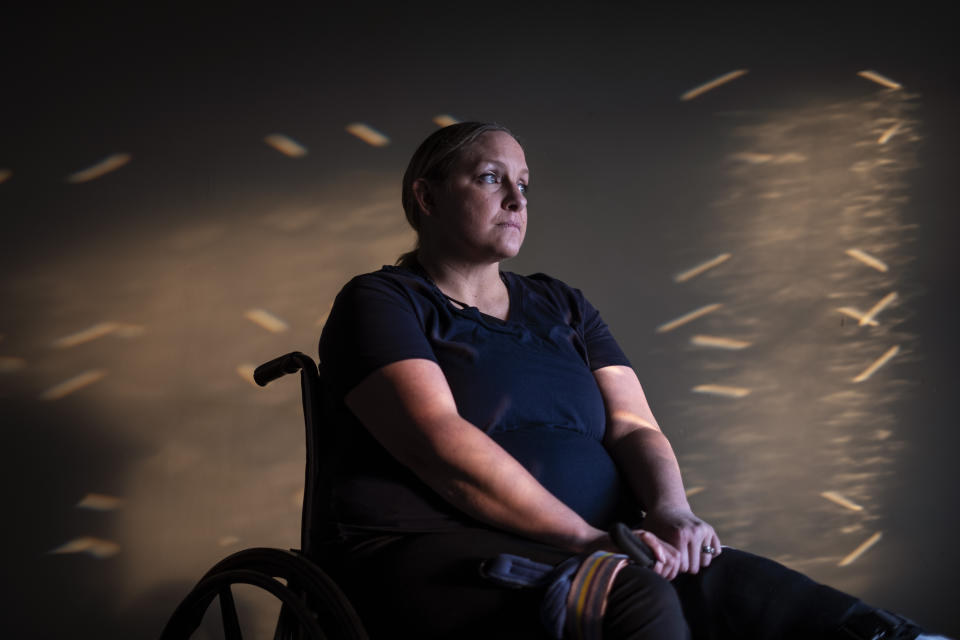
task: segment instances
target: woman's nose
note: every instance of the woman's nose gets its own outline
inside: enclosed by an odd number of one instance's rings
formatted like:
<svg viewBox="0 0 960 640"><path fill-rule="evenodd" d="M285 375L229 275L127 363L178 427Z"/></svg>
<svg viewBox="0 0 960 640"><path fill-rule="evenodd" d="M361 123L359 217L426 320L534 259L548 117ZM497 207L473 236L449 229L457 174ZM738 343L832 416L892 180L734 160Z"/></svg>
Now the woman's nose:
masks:
<svg viewBox="0 0 960 640"><path fill-rule="evenodd" d="M506 210L516 211L524 209L526 207L527 201L519 185L515 184L507 186L508 191L505 196L503 205Z"/></svg>

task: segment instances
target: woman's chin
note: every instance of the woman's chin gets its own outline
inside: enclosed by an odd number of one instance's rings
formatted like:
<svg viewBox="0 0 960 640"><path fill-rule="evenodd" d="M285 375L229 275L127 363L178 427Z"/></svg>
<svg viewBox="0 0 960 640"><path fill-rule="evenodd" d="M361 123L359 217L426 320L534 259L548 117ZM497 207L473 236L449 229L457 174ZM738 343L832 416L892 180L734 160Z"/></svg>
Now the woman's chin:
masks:
<svg viewBox="0 0 960 640"><path fill-rule="evenodd" d="M506 238L500 243L498 248L504 256L503 259L515 257L519 252L522 246L524 238L524 235L522 231L517 231L514 238Z"/></svg>
<svg viewBox="0 0 960 640"><path fill-rule="evenodd" d="M520 248L521 248L519 243L514 246L507 247L503 248L500 252L500 260L504 260L512 258L519 254Z"/></svg>

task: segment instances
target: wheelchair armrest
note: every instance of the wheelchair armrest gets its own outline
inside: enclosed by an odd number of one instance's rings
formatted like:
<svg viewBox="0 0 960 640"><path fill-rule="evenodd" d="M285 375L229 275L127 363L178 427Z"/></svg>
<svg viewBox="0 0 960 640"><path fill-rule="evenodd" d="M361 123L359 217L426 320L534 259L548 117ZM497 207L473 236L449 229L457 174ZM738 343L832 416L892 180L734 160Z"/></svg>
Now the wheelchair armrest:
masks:
<svg viewBox="0 0 960 640"><path fill-rule="evenodd" d="M255 370L253 376L255 382L260 386L265 386L272 381L285 375L298 372L303 369L309 368L316 372L316 363L312 358L301 352L296 351L283 355L258 366Z"/></svg>

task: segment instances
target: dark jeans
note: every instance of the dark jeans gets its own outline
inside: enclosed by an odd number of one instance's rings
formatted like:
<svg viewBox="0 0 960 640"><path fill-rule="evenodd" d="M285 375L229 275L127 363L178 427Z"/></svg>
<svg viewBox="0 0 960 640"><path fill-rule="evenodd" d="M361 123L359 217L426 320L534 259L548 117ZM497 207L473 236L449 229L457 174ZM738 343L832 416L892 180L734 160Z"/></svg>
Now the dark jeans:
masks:
<svg viewBox="0 0 960 640"><path fill-rule="evenodd" d="M451 532L378 537L352 541L331 551L331 571L353 602L373 638L547 638L538 618L542 589L507 589L484 580L477 570L483 560L506 552L554 565L570 556L569 552L499 532L481 529L464 529ZM829 639L847 614L863 606L856 598L818 583L771 560L733 549L725 549L708 568L696 575L683 574L670 583L648 570L632 564L619 573L609 596L603 637L667 640L687 638L717 640Z"/></svg>

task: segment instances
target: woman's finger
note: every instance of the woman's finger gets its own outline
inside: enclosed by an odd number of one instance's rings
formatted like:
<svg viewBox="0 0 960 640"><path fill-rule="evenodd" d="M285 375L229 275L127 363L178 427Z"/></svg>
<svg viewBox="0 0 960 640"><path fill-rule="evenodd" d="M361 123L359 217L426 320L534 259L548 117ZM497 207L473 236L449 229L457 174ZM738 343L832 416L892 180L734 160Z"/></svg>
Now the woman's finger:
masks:
<svg viewBox="0 0 960 640"><path fill-rule="evenodd" d="M714 553L708 553L705 551L701 551L701 569L705 569L705 568L709 567L713 559Z"/></svg>
<svg viewBox="0 0 960 640"><path fill-rule="evenodd" d="M714 531L712 535L705 541L702 555L701 566L704 568L709 566L715 557L721 553L721 544L719 538ZM707 552L708 548L711 552Z"/></svg>
<svg viewBox="0 0 960 640"><path fill-rule="evenodd" d="M660 539L650 532L643 530L635 531L647 545L653 553L657 561L661 563L666 563L667 560L664 548Z"/></svg>
<svg viewBox="0 0 960 640"><path fill-rule="evenodd" d="M676 573L676 557L671 548L649 531L641 530L636 532L652 551L657 561L652 568L655 573L668 580L672 580Z"/></svg>
<svg viewBox="0 0 960 640"><path fill-rule="evenodd" d="M662 562L657 562L652 569L653 569L656 574L668 580L669 567Z"/></svg>
<svg viewBox="0 0 960 640"><path fill-rule="evenodd" d="M689 560L687 571L692 574L697 574L701 567L701 559L704 555L702 547L704 546L695 539L691 540L687 548Z"/></svg>

